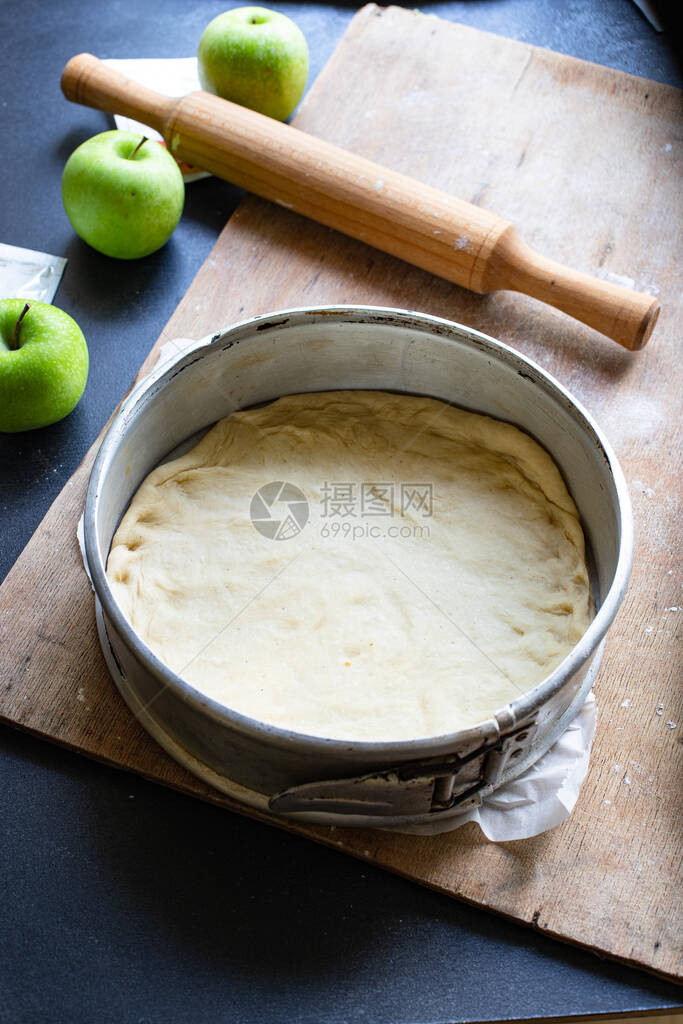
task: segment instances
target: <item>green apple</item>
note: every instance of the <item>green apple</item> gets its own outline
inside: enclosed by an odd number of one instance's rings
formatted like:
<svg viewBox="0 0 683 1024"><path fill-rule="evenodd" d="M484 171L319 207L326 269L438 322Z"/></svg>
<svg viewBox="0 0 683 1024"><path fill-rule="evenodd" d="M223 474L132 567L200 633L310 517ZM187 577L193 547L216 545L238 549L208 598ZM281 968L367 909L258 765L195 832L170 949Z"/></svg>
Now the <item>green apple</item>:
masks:
<svg viewBox="0 0 683 1024"><path fill-rule="evenodd" d="M69 157L62 176L62 199L68 217L77 234L93 248L106 255L123 259L133 259L149 255L164 245L178 224L184 204L184 183L177 163L162 145L131 132L113 130L98 134L80 145Z"/></svg>
<svg viewBox="0 0 683 1024"><path fill-rule="evenodd" d="M16 432L43 427L56 422L72 411L83 393L88 375L88 351L85 339L79 327L71 317L59 308L42 302L19 298L0 300L0 432Z"/></svg>
<svg viewBox="0 0 683 1024"><path fill-rule="evenodd" d="M296 107L304 91L308 72L308 47L303 34L293 21L283 14L261 7L242 7L225 12L212 20L201 35L198 51L199 79L204 90L282 121L286 120Z"/></svg>

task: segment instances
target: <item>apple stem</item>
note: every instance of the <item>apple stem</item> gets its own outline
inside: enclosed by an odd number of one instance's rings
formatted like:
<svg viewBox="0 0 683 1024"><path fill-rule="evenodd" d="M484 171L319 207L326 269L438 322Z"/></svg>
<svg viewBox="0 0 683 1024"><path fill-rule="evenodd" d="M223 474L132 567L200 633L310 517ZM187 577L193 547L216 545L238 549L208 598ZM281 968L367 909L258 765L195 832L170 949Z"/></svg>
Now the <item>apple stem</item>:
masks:
<svg viewBox="0 0 683 1024"><path fill-rule="evenodd" d="M13 334L11 350L15 350L19 348L19 330L23 319L30 308L30 304L26 302L15 324Z"/></svg>
<svg viewBox="0 0 683 1024"><path fill-rule="evenodd" d="M134 159L136 155L144 143L148 141L148 137L143 136L138 144L128 159Z"/></svg>

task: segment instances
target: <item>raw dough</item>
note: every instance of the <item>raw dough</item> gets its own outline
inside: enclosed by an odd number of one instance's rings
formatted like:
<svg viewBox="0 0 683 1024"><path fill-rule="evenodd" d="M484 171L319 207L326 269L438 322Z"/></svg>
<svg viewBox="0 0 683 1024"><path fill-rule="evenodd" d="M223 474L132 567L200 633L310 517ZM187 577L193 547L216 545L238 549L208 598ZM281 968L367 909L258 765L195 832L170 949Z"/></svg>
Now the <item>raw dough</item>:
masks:
<svg viewBox="0 0 683 1024"><path fill-rule="evenodd" d="M262 408L236 413L217 423L189 453L154 470L139 488L113 540L106 573L118 602L136 631L159 658L199 690L247 716L306 733L344 739L393 740L446 733L481 721L544 678L566 655L590 624L592 607L582 531L575 506L552 459L533 439L513 426L427 398L368 391L343 391L286 396ZM297 535L277 541L258 532L249 515L254 492L274 480L298 486L309 503L309 519ZM413 487L413 505L401 516L401 484L404 502ZM288 510L274 504L270 513L277 518Z"/></svg>

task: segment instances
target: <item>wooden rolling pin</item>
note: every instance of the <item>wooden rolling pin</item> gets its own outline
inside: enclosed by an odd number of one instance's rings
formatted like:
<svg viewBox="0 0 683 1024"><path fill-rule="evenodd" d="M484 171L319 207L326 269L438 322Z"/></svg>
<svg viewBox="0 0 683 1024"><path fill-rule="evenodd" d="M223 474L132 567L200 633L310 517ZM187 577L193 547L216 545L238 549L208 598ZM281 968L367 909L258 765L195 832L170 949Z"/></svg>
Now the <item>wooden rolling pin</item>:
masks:
<svg viewBox="0 0 683 1024"><path fill-rule="evenodd" d="M136 84L87 53L70 59L62 74L62 91L69 100L111 113L125 115L150 126L161 133L174 156L248 190L480 294L503 288L525 293L558 308L632 350L643 348L653 329L660 309L656 299L572 270L537 254L522 241L513 225L501 217L256 112L204 92L195 92L179 99L166 97Z"/></svg>

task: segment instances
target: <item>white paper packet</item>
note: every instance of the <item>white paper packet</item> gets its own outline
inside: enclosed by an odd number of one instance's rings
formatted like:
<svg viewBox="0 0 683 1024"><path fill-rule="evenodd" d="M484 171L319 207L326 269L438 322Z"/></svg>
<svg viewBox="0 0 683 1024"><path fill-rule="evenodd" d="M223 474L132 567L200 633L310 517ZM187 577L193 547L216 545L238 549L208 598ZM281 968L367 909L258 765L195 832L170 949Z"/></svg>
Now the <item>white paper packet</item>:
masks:
<svg viewBox="0 0 683 1024"><path fill-rule="evenodd" d="M527 839L553 828L568 818L575 805L588 770L590 751L595 732L597 716L595 697L591 690L579 712L564 732L541 758L516 779L501 786L483 800L481 806L446 820L435 820L434 824L419 824L391 830L405 834L434 835L452 831L471 821L476 822L490 842L500 842ZM187 339L176 339L167 342L160 348L156 366L166 364L170 365L203 342ZM90 579L84 548L83 521L82 516L78 525L77 536L85 570Z"/></svg>
<svg viewBox="0 0 683 1024"><path fill-rule="evenodd" d="M196 57L167 59L160 58L138 59L106 59L103 63L141 85L171 97L179 97L201 89L198 74ZM141 133L151 139L163 143L163 137L152 128L125 116L116 114L113 118L118 129ZM185 184L211 176L207 172L178 160Z"/></svg>
<svg viewBox="0 0 683 1024"><path fill-rule="evenodd" d="M0 299L11 298L22 298L51 303L61 279L67 261L65 258L6 244L0 242Z"/></svg>

